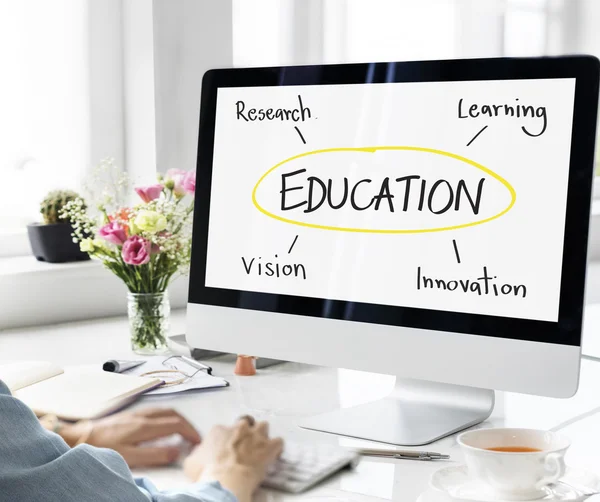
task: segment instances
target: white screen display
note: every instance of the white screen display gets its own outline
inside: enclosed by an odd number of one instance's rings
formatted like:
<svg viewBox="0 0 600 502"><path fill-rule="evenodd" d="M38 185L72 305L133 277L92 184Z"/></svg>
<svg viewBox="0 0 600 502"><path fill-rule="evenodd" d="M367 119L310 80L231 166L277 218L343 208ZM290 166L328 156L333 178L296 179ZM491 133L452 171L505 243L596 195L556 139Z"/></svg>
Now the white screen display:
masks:
<svg viewBox="0 0 600 502"><path fill-rule="evenodd" d="M558 316L575 79L518 80L219 88L217 100L205 286L219 288L557 322Z"/></svg>

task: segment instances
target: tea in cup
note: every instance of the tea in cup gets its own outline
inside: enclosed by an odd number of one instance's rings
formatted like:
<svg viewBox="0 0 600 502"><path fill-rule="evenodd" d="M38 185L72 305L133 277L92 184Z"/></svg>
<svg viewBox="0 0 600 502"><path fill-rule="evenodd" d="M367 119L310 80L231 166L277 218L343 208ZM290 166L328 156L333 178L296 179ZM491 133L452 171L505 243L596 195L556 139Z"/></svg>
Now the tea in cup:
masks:
<svg viewBox="0 0 600 502"><path fill-rule="evenodd" d="M470 477L478 482L500 499L515 501L535 500L546 496L548 485L558 481L565 473L564 457L570 445L569 440L563 436L553 432L531 429L498 428L473 430L460 434L457 440L463 451Z"/></svg>

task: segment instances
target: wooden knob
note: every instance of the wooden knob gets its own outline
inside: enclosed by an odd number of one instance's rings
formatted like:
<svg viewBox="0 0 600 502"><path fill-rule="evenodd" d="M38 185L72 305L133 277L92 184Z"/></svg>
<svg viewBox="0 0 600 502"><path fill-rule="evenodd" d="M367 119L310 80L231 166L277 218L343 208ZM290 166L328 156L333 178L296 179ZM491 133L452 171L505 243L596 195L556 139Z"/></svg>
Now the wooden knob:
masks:
<svg viewBox="0 0 600 502"><path fill-rule="evenodd" d="M252 376L256 374L255 361L255 357L251 356L243 355L238 355L234 371L235 374L241 376Z"/></svg>

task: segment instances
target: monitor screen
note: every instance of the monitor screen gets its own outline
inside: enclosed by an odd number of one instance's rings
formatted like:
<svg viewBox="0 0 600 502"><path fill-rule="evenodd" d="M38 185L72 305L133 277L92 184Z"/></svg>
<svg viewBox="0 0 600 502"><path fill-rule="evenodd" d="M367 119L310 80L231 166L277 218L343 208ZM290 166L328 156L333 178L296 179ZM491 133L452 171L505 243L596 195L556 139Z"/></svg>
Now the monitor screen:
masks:
<svg viewBox="0 0 600 502"><path fill-rule="evenodd" d="M439 81L347 82L302 84L301 78L283 85L236 85L232 81L216 88L211 105L211 152L202 154L202 124L198 179L208 172L201 209L204 221L201 245L194 241L196 274L192 274L190 300L242 307L241 294L280 300L261 303L269 310L339 318L501 336L524 336L508 332L518 321L529 322L525 338L558 342L564 286L565 245L577 78L565 74L530 78L515 74L513 78L458 79L444 78ZM292 299L307 308L290 307ZM584 234L577 239L587 240L587 219ZM577 343L562 336L560 343ZM327 305L339 306L335 315ZM202 164L203 154L211 165Z"/></svg>
<svg viewBox="0 0 600 502"><path fill-rule="evenodd" d="M558 320L558 313L575 79L551 79L473 82L403 83L235 88L218 90L209 227L206 284L210 287L551 321Z"/></svg>

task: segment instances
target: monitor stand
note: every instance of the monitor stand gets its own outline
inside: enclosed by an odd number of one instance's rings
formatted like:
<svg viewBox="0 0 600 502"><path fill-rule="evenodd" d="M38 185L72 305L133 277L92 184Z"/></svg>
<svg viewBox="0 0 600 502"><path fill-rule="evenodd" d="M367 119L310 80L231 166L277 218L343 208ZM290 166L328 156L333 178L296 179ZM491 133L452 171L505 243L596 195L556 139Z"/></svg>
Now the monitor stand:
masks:
<svg viewBox="0 0 600 502"><path fill-rule="evenodd" d="M395 387L390 395L380 400L349 408L345 408L306 419L298 425L302 428L401 446L417 446L424 445L482 422L490 416L494 407L495 393L491 390L416 380L397 379Z"/></svg>
<svg viewBox="0 0 600 502"><path fill-rule="evenodd" d="M217 351L190 347L187 343L186 336L185 334L177 334L169 337L168 344L170 349L174 352L183 355L189 354L194 359L200 361L207 360L226 355L228 355L228 353ZM263 369L286 362L286 361L261 357L256 359L255 364L256 369Z"/></svg>

